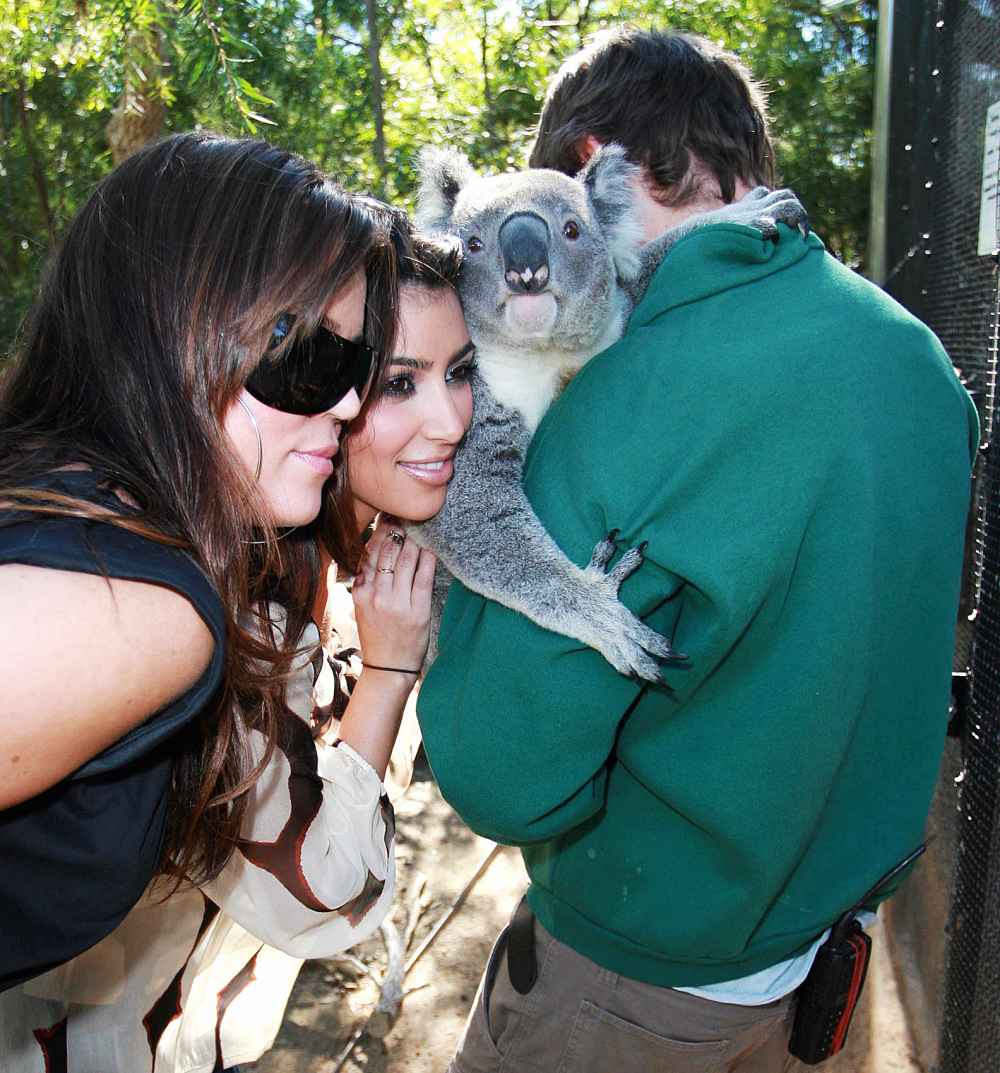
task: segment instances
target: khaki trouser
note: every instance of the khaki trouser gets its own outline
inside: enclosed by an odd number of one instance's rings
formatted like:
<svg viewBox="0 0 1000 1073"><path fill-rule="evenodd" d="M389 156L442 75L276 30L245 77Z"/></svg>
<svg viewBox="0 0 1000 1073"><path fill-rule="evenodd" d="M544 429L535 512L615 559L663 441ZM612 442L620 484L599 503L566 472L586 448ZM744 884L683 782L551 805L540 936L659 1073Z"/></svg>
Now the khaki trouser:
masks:
<svg viewBox="0 0 1000 1073"><path fill-rule="evenodd" d="M511 985L507 968L505 928L493 949L459 1047L447 1073L782 1073L798 1065L787 1053L793 999L791 995L761 1008L712 1002L668 988L650 985L607 971L552 937L536 919L534 929L538 976L529 994L521 996Z"/></svg>

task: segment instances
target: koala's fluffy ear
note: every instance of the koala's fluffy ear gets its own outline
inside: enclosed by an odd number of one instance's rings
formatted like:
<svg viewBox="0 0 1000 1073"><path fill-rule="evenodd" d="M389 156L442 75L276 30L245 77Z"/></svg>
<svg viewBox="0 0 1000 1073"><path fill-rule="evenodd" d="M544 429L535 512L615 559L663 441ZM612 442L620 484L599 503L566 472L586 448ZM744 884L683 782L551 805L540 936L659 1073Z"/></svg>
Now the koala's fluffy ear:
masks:
<svg viewBox="0 0 1000 1073"><path fill-rule="evenodd" d="M635 205L633 181L639 174L639 168L627 160L624 148L614 143L609 143L600 147L576 177L585 187L596 215L606 236L619 277L625 283L636 278L640 270L639 244L643 235Z"/></svg>
<svg viewBox="0 0 1000 1073"><path fill-rule="evenodd" d="M454 205L461 188L477 177L466 156L454 150L428 148L421 150L419 161L420 182L415 217L418 228L429 233L440 233L449 231Z"/></svg>

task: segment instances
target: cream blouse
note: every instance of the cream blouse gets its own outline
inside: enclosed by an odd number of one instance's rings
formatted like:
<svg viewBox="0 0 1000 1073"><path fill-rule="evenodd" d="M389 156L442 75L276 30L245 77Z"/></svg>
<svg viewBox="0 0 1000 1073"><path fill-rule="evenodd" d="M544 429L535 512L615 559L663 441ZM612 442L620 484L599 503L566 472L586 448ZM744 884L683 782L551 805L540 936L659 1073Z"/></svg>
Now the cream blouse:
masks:
<svg viewBox="0 0 1000 1073"><path fill-rule="evenodd" d="M298 718L252 791L239 848L218 878L201 889L188 885L163 902L161 880L155 880L121 925L99 944L60 967L0 995L0 1070L12 1073L208 1073L257 1059L273 1042L303 958L332 956L372 934L389 911L394 885L393 811L381 780L370 765L343 742L314 739L313 726L341 715L360 668L355 647L323 658L316 627L309 624L302 645L319 658L300 657L289 683L287 703ZM264 739L254 731L257 756L263 755Z"/></svg>

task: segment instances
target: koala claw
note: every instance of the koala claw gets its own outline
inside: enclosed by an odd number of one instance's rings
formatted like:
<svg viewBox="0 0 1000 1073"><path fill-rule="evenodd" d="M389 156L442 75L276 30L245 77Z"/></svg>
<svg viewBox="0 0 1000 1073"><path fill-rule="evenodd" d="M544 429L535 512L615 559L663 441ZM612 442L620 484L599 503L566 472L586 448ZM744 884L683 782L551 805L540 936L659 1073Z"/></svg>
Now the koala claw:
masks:
<svg viewBox="0 0 1000 1073"><path fill-rule="evenodd" d="M683 660L687 657L675 651L669 640L652 630L628 610L618 599L618 592L623 582L642 564L648 541L628 550L610 572L603 572L615 550L614 538L619 534L616 529L596 546L587 570L602 593L594 638L591 642L619 672L628 676L660 684L664 682L659 663L662 659Z"/></svg>
<svg viewBox="0 0 1000 1073"><path fill-rule="evenodd" d="M809 217L806 210L792 190L785 188L772 191L762 186L753 189L742 199L712 213L712 218L728 219L738 223L745 223L759 230L765 239L777 240L779 222L799 230L805 238L809 231Z"/></svg>
<svg viewBox="0 0 1000 1073"><path fill-rule="evenodd" d="M610 531L605 538L595 546L588 567L603 572L616 550L616 542L620 531L616 528Z"/></svg>
<svg viewBox="0 0 1000 1073"><path fill-rule="evenodd" d="M782 189L773 192L765 201L770 224L770 233L768 237L777 238L777 223L783 223L792 228L799 230L803 237L807 237L810 229L808 213L791 189Z"/></svg>
<svg viewBox="0 0 1000 1073"><path fill-rule="evenodd" d="M644 560L645 545L641 545L625 552L621 559L607 575L609 581L613 583L616 592L630 575L641 566Z"/></svg>
<svg viewBox="0 0 1000 1073"><path fill-rule="evenodd" d="M606 658L615 665L620 672L634 678L652 682L656 684L665 684L660 664L662 660L683 660L687 658L675 651L668 640L647 627L639 620L633 619L628 637L631 647L626 651L619 648L618 657L621 662L616 662L608 652L604 652Z"/></svg>

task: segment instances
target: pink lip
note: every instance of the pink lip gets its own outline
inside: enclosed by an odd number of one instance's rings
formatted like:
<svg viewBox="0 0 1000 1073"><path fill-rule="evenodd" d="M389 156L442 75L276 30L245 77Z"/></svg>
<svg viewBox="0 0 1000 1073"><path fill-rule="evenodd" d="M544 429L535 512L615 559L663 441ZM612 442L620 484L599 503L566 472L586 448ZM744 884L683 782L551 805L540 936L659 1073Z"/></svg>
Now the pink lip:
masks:
<svg viewBox="0 0 1000 1073"><path fill-rule="evenodd" d="M428 484L438 486L447 484L451 480L454 470L452 455L445 458L411 461L401 461L397 463L409 475L416 479Z"/></svg>
<svg viewBox="0 0 1000 1073"><path fill-rule="evenodd" d="M331 474L334 468L333 459L339 449L339 442L322 448L310 451L297 451L291 452L315 471L327 476Z"/></svg>

